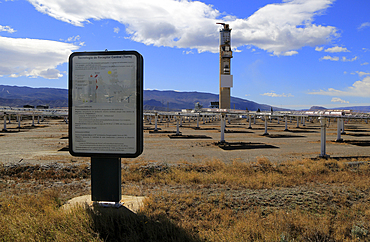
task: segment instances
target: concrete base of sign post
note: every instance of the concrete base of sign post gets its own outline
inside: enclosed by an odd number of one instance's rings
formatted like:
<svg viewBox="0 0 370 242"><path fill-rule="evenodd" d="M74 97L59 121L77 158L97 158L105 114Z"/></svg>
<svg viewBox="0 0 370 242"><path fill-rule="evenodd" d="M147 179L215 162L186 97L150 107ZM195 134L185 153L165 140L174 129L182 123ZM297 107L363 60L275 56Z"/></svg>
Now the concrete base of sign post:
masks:
<svg viewBox="0 0 370 242"><path fill-rule="evenodd" d="M132 196L122 195L120 202L113 205L120 204L122 204L122 206L128 209L132 212L137 213L139 209L143 207L143 200L147 197L141 196ZM68 201L63 205L63 209L70 209L76 206L82 206L86 205L91 207L96 204L97 205L105 206L110 207L106 205L112 204L110 203L106 203L102 202L98 203L97 202L93 202L91 198L91 195L86 195L82 196L76 197ZM111 207L115 207L120 208L120 206L109 206Z"/></svg>

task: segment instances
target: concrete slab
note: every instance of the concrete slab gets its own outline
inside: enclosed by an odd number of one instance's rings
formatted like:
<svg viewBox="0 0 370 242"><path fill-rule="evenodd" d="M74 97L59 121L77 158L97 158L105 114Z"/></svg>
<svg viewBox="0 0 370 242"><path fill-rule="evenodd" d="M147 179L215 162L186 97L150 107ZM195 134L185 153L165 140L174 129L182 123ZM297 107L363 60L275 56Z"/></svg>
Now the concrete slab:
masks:
<svg viewBox="0 0 370 242"><path fill-rule="evenodd" d="M131 211L135 213L143 206L143 200L146 198L143 196L134 196L122 195L121 201L119 202L123 203L123 206ZM63 207L65 209L69 209L77 205L82 205L87 204L88 206L92 206L94 202L91 199L91 195L86 195L77 197L71 199L64 204Z"/></svg>

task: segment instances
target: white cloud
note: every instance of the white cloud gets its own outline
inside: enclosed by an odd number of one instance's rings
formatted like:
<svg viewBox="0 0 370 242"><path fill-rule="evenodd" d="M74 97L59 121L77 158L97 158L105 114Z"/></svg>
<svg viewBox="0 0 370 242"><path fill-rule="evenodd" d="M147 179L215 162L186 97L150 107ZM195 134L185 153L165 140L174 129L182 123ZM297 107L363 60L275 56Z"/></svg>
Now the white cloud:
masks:
<svg viewBox="0 0 370 242"><path fill-rule="evenodd" d="M339 61L339 57L337 56L331 56L327 55L325 56L320 58L320 60L324 60ZM351 59L346 59L348 58L343 56L340 60L344 62L351 62L357 60L358 57L356 56Z"/></svg>
<svg viewBox="0 0 370 242"><path fill-rule="evenodd" d="M361 80L355 82L352 86L348 87L343 90L337 90L333 88L329 88L326 90L322 90L318 91L308 92L308 94L322 95L333 96L350 96L365 97L369 98L370 96L370 76L366 76Z"/></svg>
<svg viewBox="0 0 370 242"><path fill-rule="evenodd" d="M270 4L260 9L246 20L236 19L232 26L235 30L233 36L233 43L242 44L246 42L272 53L276 55L289 51L299 49L304 46L314 46L324 44L332 37L337 35L335 27L312 24L314 16L322 13L322 11L329 7L332 1L325 0L321 1L309 0L288 0L280 4Z"/></svg>
<svg viewBox="0 0 370 242"><path fill-rule="evenodd" d="M72 7L68 1L62 0L28 0L37 10L60 20L78 26L82 26L90 20L113 19L126 26L126 31L132 40L149 45L196 49L200 52L209 51L218 53L218 31L219 27L216 22L228 22L232 29L232 43L235 48L245 45L253 45L276 55L289 54L305 46L315 46L325 44L332 38L338 36L336 27L313 24L314 17L321 14L331 5L334 0L285 0L279 4L270 4L263 7L246 19L238 19L234 16L222 14L212 6L198 1L180 0L138 0L134 1L114 0L103 1L91 0L87 5L85 0L75 0Z"/></svg>
<svg viewBox="0 0 370 242"><path fill-rule="evenodd" d="M78 34L77 36L73 36L68 38L67 41L67 42L71 42L78 41L80 40L80 36Z"/></svg>
<svg viewBox="0 0 370 242"><path fill-rule="evenodd" d="M370 22L365 22L361 24L358 28L358 30L361 30L367 27L370 27Z"/></svg>
<svg viewBox="0 0 370 242"><path fill-rule="evenodd" d="M273 91L272 91L269 93L259 94L263 96L276 97L294 97L293 95L289 93L289 94L282 93L284 94L278 94Z"/></svg>
<svg viewBox="0 0 370 242"><path fill-rule="evenodd" d="M366 62L364 63L360 64L362 65L368 65L370 63Z"/></svg>
<svg viewBox="0 0 370 242"><path fill-rule="evenodd" d="M367 75L370 75L370 73L360 71L356 71L356 72L359 76L360 77Z"/></svg>
<svg viewBox="0 0 370 242"><path fill-rule="evenodd" d="M323 47L317 47L316 46L315 51L319 51L319 52L323 50L325 48Z"/></svg>
<svg viewBox="0 0 370 242"><path fill-rule="evenodd" d="M335 97L331 99L331 102L334 102L347 103L348 105L349 101L341 100L343 99Z"/></svg>
<svg viewBox="0 0 370 242"><path fill-rule="evenodd" d="M339 61L339 57L324 56L325 57L320 58L320 60L328 60L335 61Z"/></svg>
<svg viewBox="0 0 370 242"><path fill-rule="evenodd" d="M296 51L289 51L282 53L282 55L287 56L292 56L298 54L298 52Z"/></svg>
<svg viewBox="0 0 370 242"><path fill-rule="evenodd" d="M85 44L85 42L81 42L80 40L81 38L78 34L77 36L73 36L69 37L65 40L64 39L60 39L60 41L69 42L74 44L75 45L84 46Z"/></svg>
<svg viewBox="0 0 370 242"><path fill-rule="evenodd" d="M0 32L4 32L13 33L17 31L15 30L9 26L4 26L0 25Z"/></svg>
<svg viewBox="0 0 370 242"><path fill-rule="evenodd" d="M17 77L21 76L36 77L40 76L49 79L55 79L60 77L63 75L55 68L59 65L68 61L68 58L72 51L78 49L79 47L72 44L54 41L34 39L13 38L1 37L0 35L0 53L2 53L2 57L0 61L0 75L8 75L11 77Z"/></svg>
<svg viewBox="0 0 370 242"><path fill-rule="evenodd" d="M114 33L119 33L120 29L119 27L115 27L114 29Z"/></svg>
<svg viewBox="0 0 370 242"><path fill-rule="evenodd" d="M349 59L345 57L342 57L341 59L337 56L325 56L319 59L321 60L325 60L338 61L340 60L344 62L352 62L358 59L358 57L357 56L353 57L355 58Z"/></svg>
<svg viewBox="0 0 370 242"><path fill-rule="evenodd" d="M345 62L352 62L356 60L357 60L358 57L356 55L355 57L351 59L347 59L346 57L342 57L342 61Z"/></svg>
<svg viewBox="0 0 370 242"><path fill-rule="evenodd" d="M194 54L193 51L189 50L191 51L184 51L181 53L186 54Z"/></svg>
<svg viewBox="0 0 370 242"><path fill-rule="evenodd" d="M324 51L327 52L334 53L343 52L351 52L346 48L340 47L338 46L334 46L336 47L329 48Z"/></svg>

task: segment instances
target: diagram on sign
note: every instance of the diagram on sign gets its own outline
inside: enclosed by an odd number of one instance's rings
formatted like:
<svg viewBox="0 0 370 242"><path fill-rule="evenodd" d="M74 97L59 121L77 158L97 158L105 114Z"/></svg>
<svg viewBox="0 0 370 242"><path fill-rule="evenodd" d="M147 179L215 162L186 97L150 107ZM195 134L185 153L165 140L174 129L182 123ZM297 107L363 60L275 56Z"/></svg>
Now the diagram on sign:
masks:
<svg viewBox="0 0 370 242"><path fill-rule="evenodd" d="M86 65L79 73L75 75L76 85L74 99L81 104L86 103L122 103L126 104L133 103L134 101L136 89L135 88L134 81L136 77L135 68L128 66L117 68L109 68L109 70L106 65L100 67L101 70L97 71L96 69L88 71Z"/></svg>

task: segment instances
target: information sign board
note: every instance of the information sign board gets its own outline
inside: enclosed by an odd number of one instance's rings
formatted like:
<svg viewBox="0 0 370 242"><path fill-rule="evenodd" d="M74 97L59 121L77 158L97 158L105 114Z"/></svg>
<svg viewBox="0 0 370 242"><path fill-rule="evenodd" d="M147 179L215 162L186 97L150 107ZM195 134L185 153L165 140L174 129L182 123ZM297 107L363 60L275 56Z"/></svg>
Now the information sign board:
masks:
<svg viewBox="0 0 370 242"><path fill-rule="evenodd" d="M139 156L142 152L143 148L143 58L137 51L105 51L103 52L77 52L70 54L69 60L69 150L72 155L77 156L91 156L118 157L126 158Z"/></svg>

